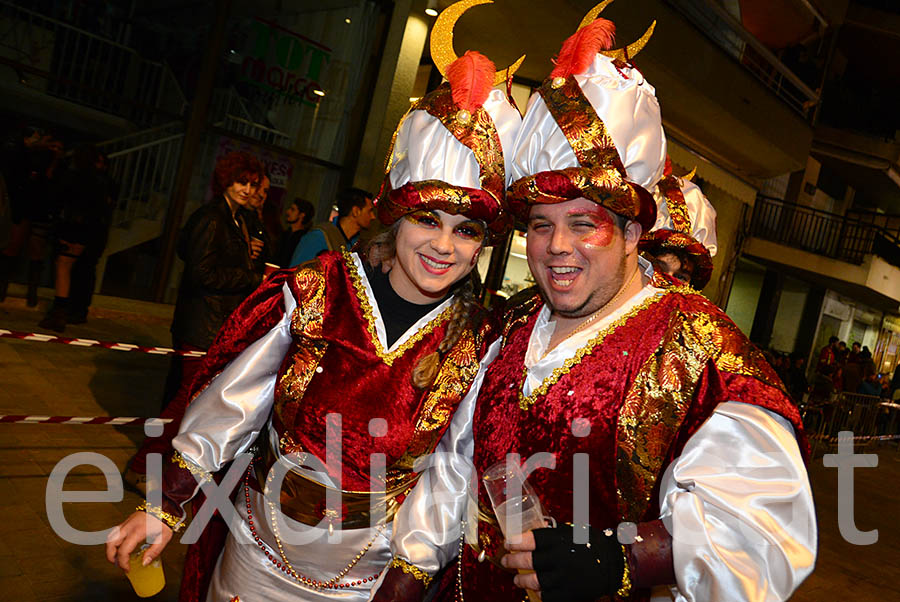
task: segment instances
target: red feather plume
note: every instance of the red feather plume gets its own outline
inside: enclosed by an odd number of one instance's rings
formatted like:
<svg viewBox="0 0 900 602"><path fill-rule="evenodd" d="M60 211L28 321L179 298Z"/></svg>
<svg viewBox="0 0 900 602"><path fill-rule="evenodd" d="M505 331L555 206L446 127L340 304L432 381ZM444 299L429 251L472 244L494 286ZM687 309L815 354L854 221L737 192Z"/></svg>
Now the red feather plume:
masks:
<svg viewBox="0 0 900 602"><path fill-rule="evenodd" d="M446 75L451 87L453 100L460 108L473 112L482 106L489 94L494 84L495 72L495 64L485 56L475 51L468 51L448 66L446 70Z"/></svg>
<svg viewBox="0 0 900 602"><path fill-rule="evenodd" d="M555 67L551 73L551 77L567 77L571 75L582 73L591 63L598 52L602 50L608 50L613 47L615 35L615 25L612 21L602 18L598 18L591 23L579 30L565 41L558 56L554 61Z"/></svg>

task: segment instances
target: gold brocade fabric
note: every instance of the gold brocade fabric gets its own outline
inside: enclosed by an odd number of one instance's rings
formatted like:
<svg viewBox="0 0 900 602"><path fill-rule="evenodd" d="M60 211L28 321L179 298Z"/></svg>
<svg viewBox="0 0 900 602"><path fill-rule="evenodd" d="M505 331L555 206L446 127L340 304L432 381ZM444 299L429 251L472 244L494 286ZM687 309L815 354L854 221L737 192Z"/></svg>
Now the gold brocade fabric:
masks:
<svg viewBox="0 0 900 602"><path fill-rule="evenodd" d="M619 514L626 520L639 522L650 502L656 480L664 461L692 400L698 380L707 359L704 354L688 347L682 333L675 332L662 337L666 344L656 353L651 354L641 367L620 411L617 432L617 477ZM678 321L670 323L670 328L678 325Z"/></svg>
<svg viewBox="0 0 900 602"><path fill-rule="evenodd" d="M557 78L546 80L539 90L547 108L564 134L580 165L550 172L554 177L548 179L546 171L521 178L509 187L507 197L514 212L522 220L527 214L527 207L532 204L561 202L582 196L621 215L634 219L642 214L642 202L639 194L631 183L626 181L623 163L608 131L572 75L567 78Z"/></svg>
<svg viewBox="0 0 900 602"><path fill-rule="evenodd" d="M446 357L425 401L416 427L416 431L433 431L447 423L457 403L462 399L476 375L479 368L478 353L472 332L464 332L457 343Z"/></svg>
<svg viewBox="0 0 900 602"><path fill-rule="evenodd" d="M387 488L394 488L409 479L415 460L422 455L432 452L450 420L456 407L468 391L477 373L486 338L491 335L491 323L485 319L478 331L465 329L457 342L444 356L433 384L424 396L414 420L415 429L404 453L387 468ZM305 452L285 420L286 407L293 411L304 402L304 395L327 351L329 345L322 335L327 298L326 277L317 263L299 270L296 275L297 306L291 318L291 330L294 341L276 386L275 415L287 428L280 436L281 453ZM364 336L370 338L377 356L388 366L413 348L417 343L443 325L453 313L453 303L390 354L385 351L378 340L371 303L352 255L345 251L339 262L347 272L352 294L358 299L363 315ZM408 373L396 378L409 378Z"/></svg>
<svg viewBox="0 0 900 602"><path fill-rule="evenodd" d="M292 345L291 360L277 384L278 390L275 396L274 413L281 419L286 400L300 401L307 386L327 349L327 343L322 337L322 324L325 308L325 277L317 263L298 270L295 276L298 294L297 306L291 317L291 330L297 344ZM303 451L295 445L287 443L282 451L286 453Z"/></svg>
<svg viewBox="0 0 900 602"><path fill-rule="evenodd" d="M666 205L673 224L673 229L678 232L690 235L692 232L692 223L684 197L678 182L678 178L672 174L659 181L658 186L660 190L666 198ZM696 242L691 237L691 243Z"/></svg>
<svg viewBox="0 0 900 602"><path fill-rule="evenodd" d="M651 497L663 463L668 460L669 450L694 399L701 375L711 362L719 372L750 377L783 392L785 387L768 367L760 352L724 314L699 311L687 313L678 311L668 323L668 332L662 337L663 345L644 362L627 394L619 415L617 431L617 475L619 511L624 520L640 521L652 501Z"/></svg>
<svg viewBox="0 0 900 602"><path fill-rule="evenodd" d="M624 170L621 159L613 141L604 124L581 89L574 76L569 75L560 86L556 78L545 80L539 90L547 108L566 137L581 166L590 169L614 167L620 168L620 176Z"/></svg>
<svg viewBox="0 0 900 602"><path fill-rule="evenodd" d="M412 470L415 460L422 455L432 451L449 423L455 409L468 391L478 372L480 362L479 351L488 332L486 327L477 333L470 331L463 332L457 342L444 359L433 384L422 406L415 428L415 436L406 453L388 469L388 478Z"/></svg>
<svg viewBox="0 0 900 602"><path fill-rule="evenodd" d="M463 113L453 100L450 85L446 82L432 92L415 102L400 121L400 125L410 112L416 110L424 110L441 121L457 140L472 151L479 166L481 188L498 200L504 198L505 180L505 166L500 138L492 119L483 107L479 107L474 113L468 112ZM389 174L393 164L394 149L400 126L393 133L385 167L385 180L379 202L390 202L386 194L392 189Z"/></svg>

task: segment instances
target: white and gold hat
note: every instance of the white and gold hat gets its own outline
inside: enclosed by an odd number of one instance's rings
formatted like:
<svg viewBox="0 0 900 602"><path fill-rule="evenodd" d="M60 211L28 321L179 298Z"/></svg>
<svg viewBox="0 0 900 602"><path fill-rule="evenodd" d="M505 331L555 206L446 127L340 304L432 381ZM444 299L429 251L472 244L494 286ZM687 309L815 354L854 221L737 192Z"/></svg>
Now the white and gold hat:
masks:
<svg viewBox="0 0 900 602"><path fill-rule="evenodd" d="M517 141L512 163L512 184L506 193L511 209L518 218L526 219L532 204L561 202L584 197L639 223L648 231L655 219L655 204L649 191L662 175L667 148L655 89L629 61L649 39L653 25L638 42L622 49L611 50L615 29L614 23L596 16L609 2L603 2L590 12L577 32L565 42L555 62L555 68L530 100Z"/></svg>
<svg viewBox="0 0 900 602"><path fill-rule="evenodd" d="M698 290L702 289L710 280L713 269L712 258L717 253L716 212L713 206L697 185L690 181L691 174L684 178L676 176L671 172L671 164L667 159L666 164L665 176L656 186L655 197L657 204L657 219L652 229L643 235L639 245L640 249L652 255L675 251L685 253L693 259L695 265L690 284Z"/></svg>
<svg viewBox="0 0 900 602"><path fill-rule="evenodd" d="M434 209L482 220L488 225L489 242L496 242L513 223L505 201L510 152L521 124L521 115L509 101L505 92L493 87L507 80L525 57L509 68L498 73L490 59L472 50L457 58L452 50L452 26L459 15L471 6L486 3L490 0L464 0L447 8L436 20L431 37L431 54L446 81L412 105L395 132L385 171L385 179L375 204L379 219L386 225L415 210Z"/></svg>

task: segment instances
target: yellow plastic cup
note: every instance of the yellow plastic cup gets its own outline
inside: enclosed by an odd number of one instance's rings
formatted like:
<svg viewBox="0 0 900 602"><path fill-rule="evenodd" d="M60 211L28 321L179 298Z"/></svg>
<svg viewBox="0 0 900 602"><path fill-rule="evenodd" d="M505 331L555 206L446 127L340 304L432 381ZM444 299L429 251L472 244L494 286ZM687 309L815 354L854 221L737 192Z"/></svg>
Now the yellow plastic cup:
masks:
<svg viewBox="0 0 900 602"><path fill-rule="evenodd" d="M130 569L127 575L137 596L144 598L153 596L162 591L165 586L164 570L160 558L156 558L148 566L142 566L142 558L144 550L150 546L146 544L130 555L129 563Z"/></svg>

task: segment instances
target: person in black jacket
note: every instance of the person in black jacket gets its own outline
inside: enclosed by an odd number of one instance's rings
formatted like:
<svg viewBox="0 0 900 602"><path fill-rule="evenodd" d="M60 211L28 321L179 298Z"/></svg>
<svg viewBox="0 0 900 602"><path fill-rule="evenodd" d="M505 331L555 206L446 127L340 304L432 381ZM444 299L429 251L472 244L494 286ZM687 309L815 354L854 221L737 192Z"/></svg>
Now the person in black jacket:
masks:
<svg viewBox="0 0 900 602"><path fill-rule="evenodd" d="M245 152L233 152L218 160L215 169L213 186L216 198L196 211L189 217L179 240L178 253L185 265L171 328L174 348L182 350L204 351L210 347L225 319L261 282L262 276L253 263L262 250L257 241L251 241L252 234L248 229L245 209L263 177L263 167L257 159ZM167 382L163 408L173 398L182 384L189 384L199 361L195 358L180 358L176 355Z"/></svg>
<svg viewBox="0 0 900 602"><path fill-rule="evenodd" d="M218 160L215 167L212 186L216 197L193 213L188 219L179 238L178 254L185 264L171 327L173 347L182 352L206 351L212 344L225 320L262 281L264 275L255 264L263 249L263 244L253 240L250 222L250 203L264 176L264 167L256 158L246 152L234 151ZM175 354L166 380L162 403L163 416L167 406L178 398L173 408L186 403L181 396L187 396L193 379L201 365L202 357L186 357ZM125 482L144 493L146 485L146 457L139 453L131 459L123 475Z"/></svg>

